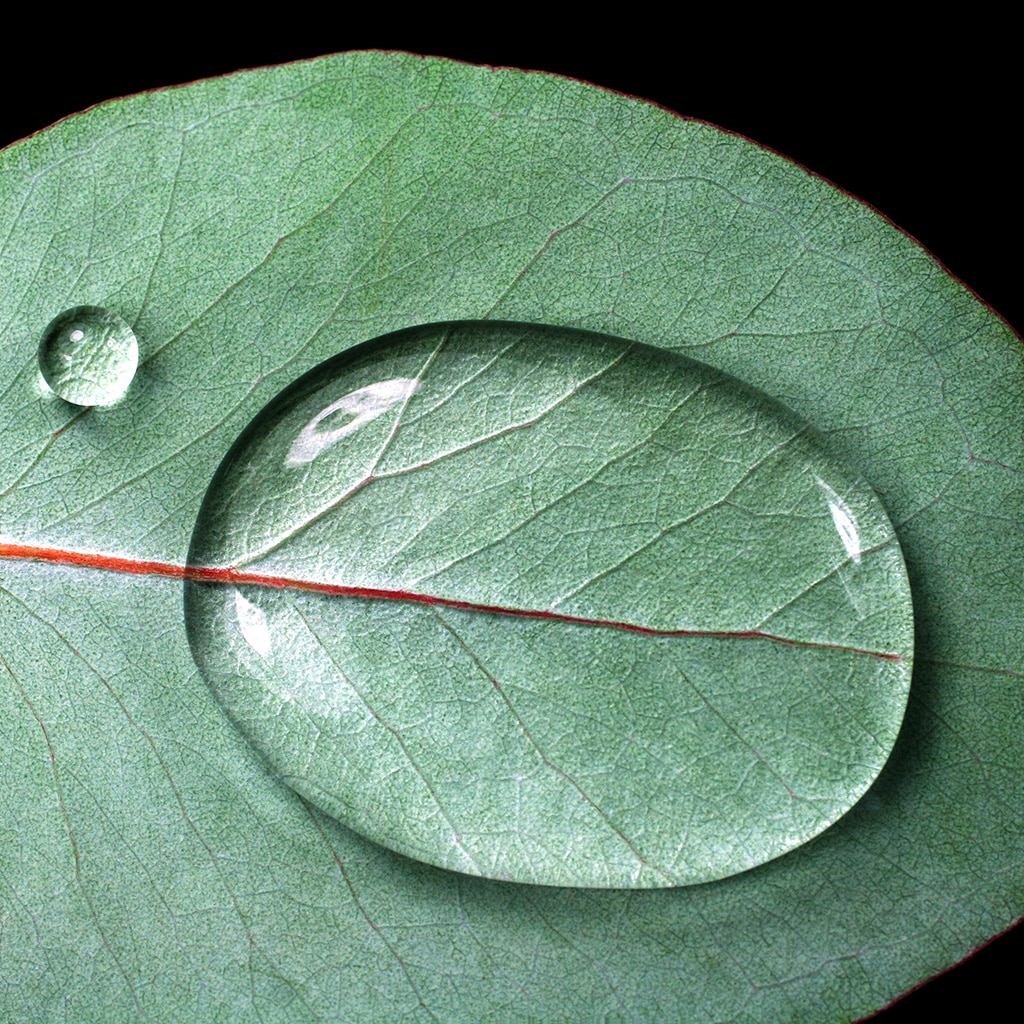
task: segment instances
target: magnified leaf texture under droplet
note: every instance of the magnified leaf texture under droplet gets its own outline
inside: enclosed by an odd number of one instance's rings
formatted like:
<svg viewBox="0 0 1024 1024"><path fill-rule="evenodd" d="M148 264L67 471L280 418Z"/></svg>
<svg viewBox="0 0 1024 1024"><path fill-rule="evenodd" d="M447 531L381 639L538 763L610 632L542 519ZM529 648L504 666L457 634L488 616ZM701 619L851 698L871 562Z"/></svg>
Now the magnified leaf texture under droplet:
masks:
<svg viewBox="0 0 1024 1024"><path fill-rule="evenodd" d="M521 881L582 886L650 887L708 880L751 867L798 845L842 815L873 781L895 741L909 689L913 620L901 552L883 508L867 486L832 460L811 428L766 396L701 363L644 345L564 328L481 322L416 327L358 347L312 371L259 414L226 458L203 504L190 552L191 566L221 570L221 581L187 583L187 620L194 657L232 717L296 790L370 838L418 858L461 871Z"/></svg>

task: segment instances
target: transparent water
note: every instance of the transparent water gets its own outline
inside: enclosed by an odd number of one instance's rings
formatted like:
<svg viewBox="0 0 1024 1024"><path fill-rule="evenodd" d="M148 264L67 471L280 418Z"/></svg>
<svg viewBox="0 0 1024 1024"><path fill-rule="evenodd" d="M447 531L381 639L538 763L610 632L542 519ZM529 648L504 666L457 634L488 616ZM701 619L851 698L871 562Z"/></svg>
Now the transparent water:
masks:
<svg viewBox="0 0 1024 1024"><path fill-rule="evenodd" d="M909 690L913 629L909 589L898 542L879 499L805 424L771 398L701 363L622 339L535 325L463 322L415 328L359 346L321 365L273 400L239 438L211 484L193 535L189 566L219 570L209 582L186 582L185 613L192 655L228 713L286 783L357 831L405 854L451 869L525 882L588 886L662 886L709 880L752 867L809 840L846 812L876 778L894 743Z"/></svg>
<svg viewBox="0 0 1024 1024"><path fill-rule="evenodd" d="M134 331L119 315L110 310L95 306L78 306L63 312L51 321L43 333L38 350L39 368L44 381L55 394L69 403L82 406L103 406L112 404L122 397L133 380L138 364L138 343Z"/></svg>

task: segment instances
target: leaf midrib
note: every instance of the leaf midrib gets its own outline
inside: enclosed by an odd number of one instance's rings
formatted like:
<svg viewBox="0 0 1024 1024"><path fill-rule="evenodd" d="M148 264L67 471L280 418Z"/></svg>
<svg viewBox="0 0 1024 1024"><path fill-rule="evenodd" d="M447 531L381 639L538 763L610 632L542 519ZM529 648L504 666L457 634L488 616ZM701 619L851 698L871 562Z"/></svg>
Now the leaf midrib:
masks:
<svg viewBox="0 0 1024 1024"><path fill-rule="evenodd" d="M189 565L10 543L0 543L0 559L42 562L78 568L177 579L189 582L237 586L244 585L318 593L330 596L371 600L387 600L447 608L475 613L545 620L586 627L616 629L654 637L705 638L772 642L818 650L827 650L897 662L910 660L903 654L819 641L803 640L759 630L670 629L647 626L622 620L592 618L545 610L486 604L398 589L372 588L314 581L291 577L250 572L230 567L213 567Z"/></svg>

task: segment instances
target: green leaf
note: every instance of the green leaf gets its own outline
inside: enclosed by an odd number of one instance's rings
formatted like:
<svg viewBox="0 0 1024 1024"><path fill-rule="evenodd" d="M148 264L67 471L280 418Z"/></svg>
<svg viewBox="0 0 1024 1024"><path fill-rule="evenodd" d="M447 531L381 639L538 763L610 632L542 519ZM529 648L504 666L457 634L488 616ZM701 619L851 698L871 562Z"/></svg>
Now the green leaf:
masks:
<svg viewBox="0 0 1024 1024"><path fill-rule="evenodd" d="M1022 913L1021 614L1021 346L1010 331L916 245L858 202L753 144L628 98L558 79L379 54L355 54L132 98L78 116L0 154L3 447L0 522L4 542L81 553L181 566L205 488L234 438L268 400L318 362L369 337L422 322L486 317L589 328L694 355L763 389L813 424L877 492L897 529L914 595L917 656L907 715L890 762L861 802L834 826L788 855L717 883L640 893L540 888L471 878L414 862L363 840L305 803L271 773L221 711L188 654L178 580L12 558L0 565L5 792L0 818L0 968L5 1011L17 1019L133 1020L630 1019L850 1020L878 1008L1007 926ZM124 401L111 409L77 412L38 390L35 354L40 331L60 310L83 303L117 309L138 332L142 364Z"/></svg>
<svg viewBox="0 0 1024 1024"><path fill-rule="evenodd" d="M837 466L810 428L767 397L702 364L649 346L579 331L483 321L424 326L357 347L313 370L262 411L227 455L205 499L192 540L184 609L194 658L229 713L290 785L361 834L430 863L490 877L547 884L646 887L706 881L761 864L817 834L848 810L878 774L896 739L910 681L913 612L902 559L890 522L870 489Z"/></svg>

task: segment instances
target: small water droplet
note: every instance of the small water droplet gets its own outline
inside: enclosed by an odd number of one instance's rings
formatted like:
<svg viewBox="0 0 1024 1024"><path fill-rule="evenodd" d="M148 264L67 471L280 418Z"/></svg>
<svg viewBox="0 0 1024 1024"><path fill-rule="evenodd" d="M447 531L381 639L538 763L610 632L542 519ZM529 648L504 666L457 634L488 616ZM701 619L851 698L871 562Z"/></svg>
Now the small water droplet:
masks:
<svg viewBox="0 0 1024 1024"><path fill-rule="evenodd" d="M656 348L571 329L501 323L427 325L377 339L325 362L280 394L254 419L222 463L204 499L190 547L184 611L192 655L223 706L282 778L309 800L368 837L421 860L480 875L547 884L648 887L710 880L760 864L808 840L845 813L876 777L895 740L908 694L912 648L911 598L899 545L881 503L864 481L837 461L821 436L773 399L704 364Z"/></svg>
<svg viewBox="0 0 1024 1024"><path fill-rule="evenodd" d="M125 393L135 375L138 363L138 343L134 331L122 317L110 310L95 306L78 306L60 313L44 330L38 351L39 370L46 384L54 393L67 402L82 406L104 406L113 404Z"/></svg>

